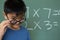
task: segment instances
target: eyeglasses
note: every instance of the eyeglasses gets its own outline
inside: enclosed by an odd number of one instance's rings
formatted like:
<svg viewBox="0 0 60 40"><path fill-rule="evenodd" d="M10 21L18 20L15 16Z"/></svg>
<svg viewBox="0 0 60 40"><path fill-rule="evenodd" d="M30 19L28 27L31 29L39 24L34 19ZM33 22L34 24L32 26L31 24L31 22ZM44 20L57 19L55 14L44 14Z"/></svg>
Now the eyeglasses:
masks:
<svg viewBox="0 0 60 40"><path fill-rule="evenodd" d="M9 22L14 25L15 24L18 22L21 23L25 21L27 19L23 18L19 20L17 20L14 18Z"/></svg>
<svg viewBox="0 0 60 40"><path fill-rule="evenodd" d="M20 17L19 20L17 20L18 18L14 17L12 19L10 22L13 26L14 25L18 22L21 23L25 21L26 20L25 16L21 16L23 17L21 19ZM7 15L8 21L9 19Z"/></svg>

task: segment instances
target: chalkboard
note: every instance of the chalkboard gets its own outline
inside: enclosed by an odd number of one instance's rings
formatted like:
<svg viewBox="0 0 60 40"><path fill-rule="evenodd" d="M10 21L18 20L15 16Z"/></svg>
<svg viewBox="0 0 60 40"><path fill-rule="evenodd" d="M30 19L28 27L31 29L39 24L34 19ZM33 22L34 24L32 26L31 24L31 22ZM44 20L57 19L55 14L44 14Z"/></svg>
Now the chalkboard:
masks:
<svg viewBox="0 0 60 40"><path fill-rule="evenodd" d="M22 24L24 26L29 30L31 38L31 40L60 40L60 0L24 0L25 3L27 7L26 17L26 21ZM3 5L4 1L2 0L0 2L0 10L1 8L0 13L0 21L2 21L4 19L2 15L3 11Z"/></svg>

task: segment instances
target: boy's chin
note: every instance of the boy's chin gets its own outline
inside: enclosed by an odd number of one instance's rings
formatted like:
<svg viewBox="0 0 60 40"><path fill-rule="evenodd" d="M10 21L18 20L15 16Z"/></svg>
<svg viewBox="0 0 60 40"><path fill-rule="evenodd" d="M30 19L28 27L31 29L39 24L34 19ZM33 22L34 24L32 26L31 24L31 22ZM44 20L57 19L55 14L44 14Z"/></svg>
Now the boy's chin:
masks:
<svg viewBox="0 0 60 40"><path fill-rule="evenodd" d="M17 29L21 26L18 24L14 24L16 25L10 25L10 27L14 29Z"/></svg>

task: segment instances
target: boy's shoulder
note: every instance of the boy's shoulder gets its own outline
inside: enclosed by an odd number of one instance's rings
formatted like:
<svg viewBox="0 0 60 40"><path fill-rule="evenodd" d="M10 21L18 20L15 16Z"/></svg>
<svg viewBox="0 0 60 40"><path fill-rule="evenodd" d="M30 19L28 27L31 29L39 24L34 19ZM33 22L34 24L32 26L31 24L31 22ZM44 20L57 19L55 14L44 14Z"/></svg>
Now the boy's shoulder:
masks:
<svg viewBox="0 0 60 40"><path fill-rule="evenodd" d="M21 26L21 30L23 30L28 31L26 27L25 26Z"/></svg>
<svg viewBox="0 0 60 40"><path fill-rule="evenodd" d="M25 26L21 26L21 30L25 31L25 32L29 33L29 31Z"/></svg>

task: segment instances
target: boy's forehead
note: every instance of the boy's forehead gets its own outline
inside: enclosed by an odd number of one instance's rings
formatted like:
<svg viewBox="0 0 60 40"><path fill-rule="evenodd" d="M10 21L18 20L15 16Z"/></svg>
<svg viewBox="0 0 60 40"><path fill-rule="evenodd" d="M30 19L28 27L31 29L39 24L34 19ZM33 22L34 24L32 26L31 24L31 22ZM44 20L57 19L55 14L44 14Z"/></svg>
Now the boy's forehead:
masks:
<svg viewBox="0 0 60 40"><path fill-rule="evenodd" d="M13 13L9 13L6 15L11 16L15 16L17 15Z"/></svg>
<svg viewBox="0 0 60 40"><path fill-rule="evenodd" d="M14 13L8 13L7 15L11 17L16 17L17 15ZM22 13L23 14L19 14L18 16L22 16L26 15Z"/></svg>

